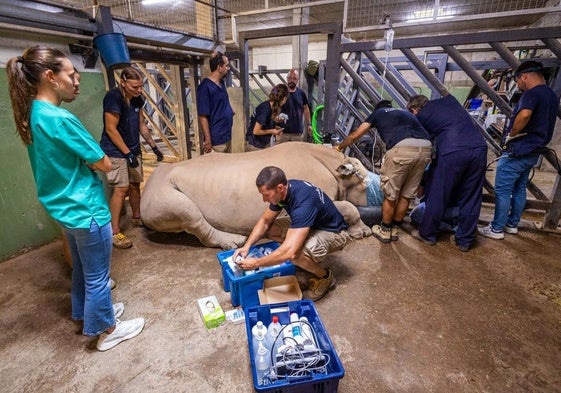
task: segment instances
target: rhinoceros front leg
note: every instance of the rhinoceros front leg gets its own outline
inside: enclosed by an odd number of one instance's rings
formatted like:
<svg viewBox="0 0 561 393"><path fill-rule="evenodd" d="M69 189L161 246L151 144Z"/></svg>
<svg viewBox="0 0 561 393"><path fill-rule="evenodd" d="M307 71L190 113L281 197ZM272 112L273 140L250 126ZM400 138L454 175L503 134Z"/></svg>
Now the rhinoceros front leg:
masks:
<svg viewBox="0 0 561 393"><path fill-rule="evenodd" d="M334 201L334 203L339 212L343 215L345 221L349 227L347 231L352 238L356 239L360 239L364 237L370 236L372 233L371 229L366 225L362 221L358 210L356 206L351 203L347 201Z"/></svg>
<svg viewBox="0 0 561 393"><path fill-rule="evenodd" d="M198 206L187 195L175 189L161 194L159 199L153 203L150 202L142 204L142 215L145 225L157 231L172 232L184 231L197 237L202 244L207 247L219 247L225 250L239 247L245 244L247 237L239 234L225 232L217 229L210 224L203 215Z"/></svg>

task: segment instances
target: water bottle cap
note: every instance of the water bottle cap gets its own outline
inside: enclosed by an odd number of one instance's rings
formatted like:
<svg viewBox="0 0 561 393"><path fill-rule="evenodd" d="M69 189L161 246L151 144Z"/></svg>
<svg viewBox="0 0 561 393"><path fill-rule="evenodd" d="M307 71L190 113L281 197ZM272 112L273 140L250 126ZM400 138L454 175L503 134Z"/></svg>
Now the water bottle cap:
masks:
<svg viewBox="0 0 561 393"><path fill-rule="evenodd" d="M272 322L274 323L278 323L278 315L277 317L276 315L272 317Z"/></svg>

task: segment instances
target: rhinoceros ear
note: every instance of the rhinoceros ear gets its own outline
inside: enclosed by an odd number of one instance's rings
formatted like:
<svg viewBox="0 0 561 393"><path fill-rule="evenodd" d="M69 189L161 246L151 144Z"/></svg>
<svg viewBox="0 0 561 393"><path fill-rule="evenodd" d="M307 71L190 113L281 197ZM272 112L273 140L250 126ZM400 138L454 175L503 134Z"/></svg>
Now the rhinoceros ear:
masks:
<svg viewBox="0 0 561 393"><path fill-rule="evenodd" d="M347 163L345 164L339 165L338 169L337 167L337 172L342 176L349 176L355 173L355 169L353 165L351 163Z"/></svg>

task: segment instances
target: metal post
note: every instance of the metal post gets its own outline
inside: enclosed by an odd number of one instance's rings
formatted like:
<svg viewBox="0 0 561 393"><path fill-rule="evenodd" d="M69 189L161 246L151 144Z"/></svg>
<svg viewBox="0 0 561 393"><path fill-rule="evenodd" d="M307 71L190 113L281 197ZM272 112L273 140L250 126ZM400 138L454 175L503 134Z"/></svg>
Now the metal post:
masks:
<svg viewBox="0 0 561 393"><path fill-rule="evenodd" d="M328 33L327 57L326 61L325 88L325 92L324 129L329 131L335 129L336 118L337 114L336 112L337 92L339 87L340 49L342 26L339 22L333 32Z"/></svg>

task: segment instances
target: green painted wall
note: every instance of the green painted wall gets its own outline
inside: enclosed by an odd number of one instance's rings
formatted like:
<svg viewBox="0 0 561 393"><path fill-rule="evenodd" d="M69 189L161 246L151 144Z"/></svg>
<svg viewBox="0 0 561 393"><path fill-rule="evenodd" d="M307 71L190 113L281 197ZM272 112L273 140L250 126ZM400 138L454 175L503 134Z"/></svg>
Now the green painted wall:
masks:
<svg viewBox="0 0 561 393"><path fill-rule="evenodd" d="M9 98L6 73L1 69L0 76L0 141L0 166L1 170L0 183L0 261L6 260L11 256L25 250L48 243L59 237L61 232L58 224L47 215L36 196L36 190L25 146L16 132L11 105ZM103 75L99 73L83 73L81 75L81 93L75 102L63 105L78 117L98 141L102 130L102 101L105 94L105 88Z"/></svg>

